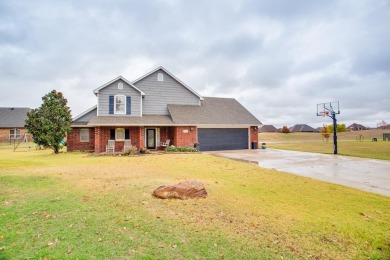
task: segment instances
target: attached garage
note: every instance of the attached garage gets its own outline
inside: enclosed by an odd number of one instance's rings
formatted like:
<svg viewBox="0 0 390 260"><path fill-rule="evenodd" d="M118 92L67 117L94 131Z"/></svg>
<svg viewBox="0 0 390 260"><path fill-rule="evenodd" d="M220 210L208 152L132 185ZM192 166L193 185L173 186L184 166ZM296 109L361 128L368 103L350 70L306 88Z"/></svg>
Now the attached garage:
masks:
<svg viewBox="0 0 390 260"><path fill-rule="evenodd" d="M210 151L227 150L248 149L248 128L198 128L198 133L199 151Z"/></svg>

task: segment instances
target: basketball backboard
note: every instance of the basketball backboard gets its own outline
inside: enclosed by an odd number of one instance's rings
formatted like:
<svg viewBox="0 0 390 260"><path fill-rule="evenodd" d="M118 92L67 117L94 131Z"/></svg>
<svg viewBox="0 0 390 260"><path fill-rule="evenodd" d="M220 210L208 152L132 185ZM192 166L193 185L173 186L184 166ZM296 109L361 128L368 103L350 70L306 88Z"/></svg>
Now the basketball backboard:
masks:
<svg viewBox="0 0 390 260"><path fill-rule="evenodd" d="M330 102L317 104L317 116L332 116L332 114L340 114L339 101L332 101L334 102Z"/></svg>

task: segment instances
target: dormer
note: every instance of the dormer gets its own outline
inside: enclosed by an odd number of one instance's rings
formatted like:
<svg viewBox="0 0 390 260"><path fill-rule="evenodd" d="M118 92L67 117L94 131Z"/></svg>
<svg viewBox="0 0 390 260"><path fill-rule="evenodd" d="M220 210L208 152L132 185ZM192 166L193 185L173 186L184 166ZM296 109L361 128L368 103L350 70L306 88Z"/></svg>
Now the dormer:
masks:
<svg viewBox="0 0 390 260"><path fill-rule="evenodd" d="M146 94L140 90L131 83L121 76L120 76L115 79L105 84L98 88L93 91L97 98L97 116L135 116L139 117L142 116L142 98Z"/></svg>

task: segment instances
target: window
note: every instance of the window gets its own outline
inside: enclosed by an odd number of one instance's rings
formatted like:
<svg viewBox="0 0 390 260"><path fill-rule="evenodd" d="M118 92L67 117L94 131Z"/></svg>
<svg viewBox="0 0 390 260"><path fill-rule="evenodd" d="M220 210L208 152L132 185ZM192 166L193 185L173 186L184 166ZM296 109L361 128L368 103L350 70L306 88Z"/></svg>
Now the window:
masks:
<svg viewBox="0 0 390 260"><path fill-rule="evenodd" d="M89 142L89 129L80 129L80 142Z"/></svg>
<svg viewBox="0 0 390 260"><path fill-rule="evenodd" d="M116 95L114 100L115 102L114 106L115 110L115 114L125 114L126 112L126 97L122 95Z"/></svg>
<svg viewBox="0 0 390 260"><path fill-rule="evenodd" d="M9 139L20 139L20 129L10 129Z"/></svg>
<svg viewBox="0 0 390 260"><path fill-rule="evenodd" d="M160 81L164 81L163 74L162 73L158 73L158 75L157 80Z"/></svg>
<svg viewBox="0 0 390 260"><path fill-rule="evenodd" d="M118 84L118 90L123 90L123 84L124 83L120 82Z"/></svg>
<svg viewBox="0 0 390 260"><path fill-rule="evenodd" d="M118 141L125 140L125 129L123 128L116 128L115 131L115 140Z"/></svg>

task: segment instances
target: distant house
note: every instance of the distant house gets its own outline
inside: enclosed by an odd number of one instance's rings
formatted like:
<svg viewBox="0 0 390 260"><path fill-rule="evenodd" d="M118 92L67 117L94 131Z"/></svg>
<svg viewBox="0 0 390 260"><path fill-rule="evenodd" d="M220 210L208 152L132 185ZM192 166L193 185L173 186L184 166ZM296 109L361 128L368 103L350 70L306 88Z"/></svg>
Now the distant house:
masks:
<svg viewBox="0 0 390 260"><path fill-rule="evenodd" d="M349 129L351 131L368 130L368 128L360 124L354 123L347 127L347 129Z"/></svg>
<svg viewBox="0 0 390 260"><path fill-rule="evenodd" d="M26 132L25 127L25 121L27 118L27 113L32 109L28 108L22 108L0 107L0 142L6 142L14 140L19 140L25 137L27 141L31 141L32 139L31 135L27 134L25 135Z"/></svg>
<svg viewBox="0 0 390 260"><path fill-rule="evenodd" d="M272 125L263 125L263 126L259 128L259 132L279 132L279 130L275 127Z"/></svg>
<svg viewBox="0 0 390 260"><path fill-rule="evenodd" d="M300 132L313 132L318 133L319 131L310 126L306 124L297 124L293 126L289 128L289 129L291 133Z"/></svg>
<svg viewBox="0 0 390 260"><path fill-rule="evenodd" d="M390 129L390 124L386 124L388 125L381 126L376 129L381 129L385 130Z"/></svg>

